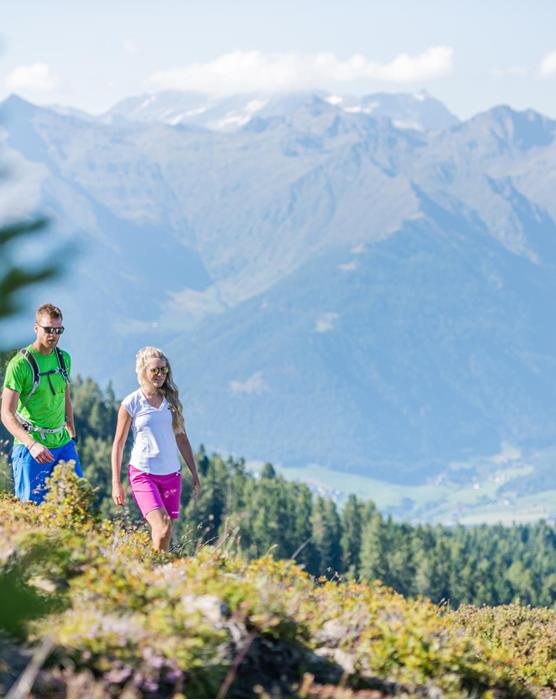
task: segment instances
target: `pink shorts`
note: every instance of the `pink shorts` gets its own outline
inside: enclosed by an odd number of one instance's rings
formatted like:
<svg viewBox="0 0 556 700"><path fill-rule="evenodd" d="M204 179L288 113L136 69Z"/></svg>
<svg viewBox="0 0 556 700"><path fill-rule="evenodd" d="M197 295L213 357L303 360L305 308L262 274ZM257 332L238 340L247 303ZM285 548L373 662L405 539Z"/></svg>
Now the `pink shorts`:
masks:
<svg viewBox="0 0 556 700"><path fill-rule="evenodd" d="M158 475L146 473L136 468L130 464L128 468L129 484L138 507L144 517L153 510L158 508L165 509L171 519L175 520L179 518L181 491L182 484L180 471L162 475Z"/></svg>

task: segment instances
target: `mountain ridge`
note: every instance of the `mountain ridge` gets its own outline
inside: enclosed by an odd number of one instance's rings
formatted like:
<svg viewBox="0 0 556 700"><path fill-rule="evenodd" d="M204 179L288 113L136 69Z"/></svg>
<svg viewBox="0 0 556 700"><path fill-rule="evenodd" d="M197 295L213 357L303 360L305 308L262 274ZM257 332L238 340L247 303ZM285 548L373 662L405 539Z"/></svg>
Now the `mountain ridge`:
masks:
<svg viewBox="0 0 556 700"><path fill-rule="evenodd" d="M168 91L127 98L118 103L99 118L103 121L110 122L117 120L161 121L172 125L193 124L215 130L233 130L242 128L257 116L267 117L280 116L289 112L307 99L315 97L349 113L363 113L389 117L402 128L431 129L441 129L458 122L457 118L447 110L443 104L424 91L411 95L396 93L376 93L359 97L352 95L333 95L324 91L302 91L287 93L256 92L220 98L197 92Z"/></svg>

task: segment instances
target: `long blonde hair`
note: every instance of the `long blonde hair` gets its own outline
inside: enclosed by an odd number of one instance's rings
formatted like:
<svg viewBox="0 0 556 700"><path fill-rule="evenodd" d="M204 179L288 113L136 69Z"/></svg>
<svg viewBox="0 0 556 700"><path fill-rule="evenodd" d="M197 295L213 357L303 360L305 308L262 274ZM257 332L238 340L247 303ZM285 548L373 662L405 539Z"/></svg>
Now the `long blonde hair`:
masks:
<svg viewBox="0 0 556 700"><path fill-rule="evenodd" d="M168 368L168 373L165 381L161 388L161 392L168 402L172 415L172 426L175 434L185 432L183 412L183 407L179 397L178 389L174 382L170 362L163 352L158 348L151 346L147 346L140 349L136 355L136 373L140 385L143 384L146 378L146 367L149 360L155 358L164 360Z"/></svg>

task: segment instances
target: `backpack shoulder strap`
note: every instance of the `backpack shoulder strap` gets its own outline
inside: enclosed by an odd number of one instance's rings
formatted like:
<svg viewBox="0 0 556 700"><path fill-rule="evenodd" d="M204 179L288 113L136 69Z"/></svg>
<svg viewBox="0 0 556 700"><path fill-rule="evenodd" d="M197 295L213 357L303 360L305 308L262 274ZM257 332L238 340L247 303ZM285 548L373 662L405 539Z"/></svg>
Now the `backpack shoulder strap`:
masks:
<svg viewBox="0 0 556 700"><path fill-rule="evenodd" d="M25 406L28 401L33 394L36 390L39 384L40 380L40 373L38 365L35 358L31 352L26 348L22 348L19 352L27 361L31 369L33 377L33 381L31 390L25 399L22 406Z"/></svg>
<svg viewBox="0 0 556 700"><path fill-rule="evenodd" d="M70 384L70 380L68 372L63 353L57 346L55 349L60 370L65 380L66 384Z"/></svg>

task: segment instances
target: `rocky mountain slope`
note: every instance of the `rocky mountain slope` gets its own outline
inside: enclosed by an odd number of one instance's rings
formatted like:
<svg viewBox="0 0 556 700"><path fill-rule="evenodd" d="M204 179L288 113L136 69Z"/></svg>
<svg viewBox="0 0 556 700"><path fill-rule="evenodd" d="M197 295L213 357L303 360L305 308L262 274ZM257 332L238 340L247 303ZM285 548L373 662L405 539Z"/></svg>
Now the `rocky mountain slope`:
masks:
<svg viewBox="0 0 556 700"><path fill-rule="evenodd" d="M556 278L555 123L538 113L498 107L460 123L427 95L353 98L307 94L276 97L233 127L163 117L162 110L200 109L201 96L162 94L147 105L132 99L96 120L39 108L12 96L2 107L7 147L25 161L41 192L40 208L53 218L52 243L74 243L65 275L49 294L63 305L70 322L67 344L81 373L114 380L120 393L133 388L133 355L140 344L158 343L168 347L185 394L189 427L199 441L249 457L300 465L312 462L404 482L424 481L452 461L496 451L504 441L526 449L546 448L556 442L556 340L551 306ZM235 109L245 114L246 97L219 106L221 116Z"/></svg>

